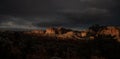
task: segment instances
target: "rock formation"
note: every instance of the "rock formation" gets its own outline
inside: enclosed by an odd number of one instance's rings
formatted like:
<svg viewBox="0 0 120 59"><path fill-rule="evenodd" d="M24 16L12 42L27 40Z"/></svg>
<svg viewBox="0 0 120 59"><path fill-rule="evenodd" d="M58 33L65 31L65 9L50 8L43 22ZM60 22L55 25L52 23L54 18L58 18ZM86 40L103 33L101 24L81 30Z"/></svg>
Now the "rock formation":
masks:
<svg viewBox="0 0 120 59"><path fill-rule="evenodd" d="M44 36L55 37L65 39L84 39L88 38L91 39L95 39L95 37L97 37L99 35L106 35L107 36L108 35L115 36L115 40L116 38L119 42L120 40L120 29L118 27L112 26L106 26L102 27L98 28L100 29L96 29L99 31L96 32L92 30L92 32L90 28L90 30L80 31L76 31L69 29L68 29L61 27L55 28L51 27L46 29L45 31L43 30L34 30L26 32L25 33L38 36ZM93 34L94 32L94 36Z"/></svg>
<svg viewBox="0 0 120 59"><path fill-rule="evenodd" d="M108 35L115 36L116 39L119 39L120 37L120 29L116 27L112 26L108 26L100 30L97 34L100 35Z"/></svg>
<svg viewBox="0 0 120 59"><path fill-rule="evenodd" d="M81 31L80 35L81 33L81 37L86 37L87 36L87 32L85 31Z"/></svg>
<svg viewBox="0 0 120 59"><path fill-rule="evenodd" d="M57 33L59 34L63 34L68 32L73 30L69 29L66 29L62 27L58 27L57 29Z"/></svg>
<svg viewBox="0 0 120 59"><path fill-rule="evenodd" d="M50 27L51 28L47 28L45 34L51 36L55 36L56 34L56 28Z"/></svg>
<svg viewBox="0 0 120 59"><path fill-rule="evenodd" d="M71 32L68 32L64 34L63 34L65 38L74 38L75 34L73 31L69 31Z"/></svg>

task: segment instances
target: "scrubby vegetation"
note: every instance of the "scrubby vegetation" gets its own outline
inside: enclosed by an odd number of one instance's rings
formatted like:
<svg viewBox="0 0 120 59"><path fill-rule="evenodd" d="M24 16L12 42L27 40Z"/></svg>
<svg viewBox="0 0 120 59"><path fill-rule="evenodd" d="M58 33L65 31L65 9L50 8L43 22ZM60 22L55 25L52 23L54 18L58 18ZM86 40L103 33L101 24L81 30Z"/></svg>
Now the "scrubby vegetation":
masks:
<svg viewBox="0 0 120 59"><path fill-rule="evenodd" d="M0 34L0 59L56 59L54 58L59 59L120 59L120 42L115 38L113 37L115 36L107 35L95 35L93 40L91 40L90 38L86 38L83 40L79 39L75 39L71 38L73 39L70 38L62 40L60 38L47 36L37 36L24 34L24 32L20 31L1 31Z"/></svg>

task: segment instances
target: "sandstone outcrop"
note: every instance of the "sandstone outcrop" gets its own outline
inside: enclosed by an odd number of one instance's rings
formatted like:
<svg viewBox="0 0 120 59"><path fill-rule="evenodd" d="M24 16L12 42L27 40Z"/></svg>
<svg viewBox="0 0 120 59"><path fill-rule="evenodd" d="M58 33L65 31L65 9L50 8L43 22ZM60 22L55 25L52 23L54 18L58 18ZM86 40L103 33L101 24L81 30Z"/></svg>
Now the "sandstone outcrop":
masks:
<svg viewBox="0 0 120 59"><path fill-rule="evenodd" d="M112 26L105 26L103 27L99 27L101 28L97 29L98 31L97 32L93 31L90 30L92 29L88 30L80 31L76 31L69 29L68 29L61 27L56 28L50 27L45 30L34 30L26 32L25 33L38 36L46 36L59 38L66 39L88 39L86 38L94 40L96 36L97 37L99 35L107 36L108 35L115 36L115 40L116 38L119 42L120 40L120 29L118 27ZM94 32L94 36L93 34Z"/></svg>
<svg viewBox="0 0 120 59"><path fill-rule="evenodd" d="M56 28L50 27L51 28L47 28L45 34L51 36L52 36L56 35Z"/></svg>
<svg viewBox="0 0 120 59"><path fill-rule="evenodd" d="M115 39L119 39L120 37L120 29L116 27L112 26L108 26L104 28L97 32L99 33L96 34L101 35L108 35L115 36Z"/></svg>

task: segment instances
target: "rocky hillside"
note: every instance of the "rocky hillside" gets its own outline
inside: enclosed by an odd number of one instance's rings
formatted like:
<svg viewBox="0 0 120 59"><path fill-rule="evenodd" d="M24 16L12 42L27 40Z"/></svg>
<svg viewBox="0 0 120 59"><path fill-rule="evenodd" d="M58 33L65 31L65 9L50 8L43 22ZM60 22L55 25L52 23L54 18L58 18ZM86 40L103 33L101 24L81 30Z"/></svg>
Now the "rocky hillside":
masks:
<svg viewBox="0 0 120 59"><path fill-rule="evenodd" d="M120 29L116 27L112 26L108 26L106 27L101 29L96 33L99 35L108 35L115 36L116 39L119 39L120 37Z"/></svg>
<svg viewBox="0 0 120 59"><path fill-rule="evenodd" d="M111 26L91 26L90 28L85 31L77 31L60 27L56 28L51 28L53 27L48 28L45 30L39 30L21 31L5 31L1 30L0 33L0 59L120 59L120 46L119 35L120 31L119 27Z"/></svg>
<svg viewBox="0 0 120 59"><path fill-rule="evenodd" d="M114 36L116 40L117 39L119 42L120 38L120 28L119 27L111 26L90 26L92 27L88 27L90 28L83 31L76 31L71 29L67 29L62 27L55 28L51 27L46 29L47 30L37 30L27 31L23 33L36 36L42 36L55 37L61 39L87 39L85 38L89 39L93 39L99 35L106 36L111 35L109 36Z"/></svg>
<svg viewBox="0 0 120 59"><path fill-rule="evenodd" d="M68 39L66 38L71 39L80 39L87 36L87 31L75 31L71 29L67 29L62 27L55 28L52 27L48 28L44 31L45 30L35 30L24 32L26 34L38 36L42 36L55 37L62 39Z"/></svg>

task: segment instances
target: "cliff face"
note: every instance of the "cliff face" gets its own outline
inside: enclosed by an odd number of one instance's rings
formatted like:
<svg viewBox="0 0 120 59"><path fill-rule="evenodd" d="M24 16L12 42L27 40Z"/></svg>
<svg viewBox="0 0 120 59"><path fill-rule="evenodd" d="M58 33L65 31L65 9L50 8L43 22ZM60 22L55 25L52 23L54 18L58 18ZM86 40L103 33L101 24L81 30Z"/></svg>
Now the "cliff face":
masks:
<svg viewBox="0 0 120 59"><path fill-rule="evenodd" d="M106 59L112 59L116 58L120 59L120 47L119 32L120 32L119 28L112 26L108 26L100 28L99 27L98 31L92 31L96 33L96 34L92 36L92 35L88 35L88 33L91 34L88 29L88 31L76 31L68 29L62 28L49 28L45 30L40 30L22 31L0 31L0 51L2 56L0 56L0 59L49 59L57 57L55 56L65 59ZM118 39L116 40L112 37L111 36L114 36ZM108 35L112 35L110 36L106 36ZM94 28L95 30L95 27Z"/></svg>
<svg viewBox="0 0 120 59"><path fill-rule="evenodd" d="M66 39L66 38L70 39L74 39L75 37L74 38L75 34L75 33L71 31L70 32L66 32L68 33L58 35L57 37L60 38Z"/></svg>
<svg viewBox="0 0 120 59"><path fill-rule="evenodd" d="M100 35L107 35L116 36L114 37L118 39L120 35L120 31L119 28L112 26L108 26L102 29L97 33Z"/></svg>
<svg viewBox="0 0 120 59"><path fill-rule="evenodd" d="M77 32L73 30L60 27L56 28L49 27L51 28L47 28L45 31L41 30L35 30L24 32L26 34L38 36L44 36L55 37L65 39L70 38L68 39L73 39L76 38L74 39L85 36L87 34L85 32L81 32L77 31Z"/></svg>
<svg viewBox="0 0 120 59"><path fill-rule="evenodd" d="M62 28L63 27L53 28L51 27L46 29L45 31L41 30L34 30L26 32L27 33L32 34L30 35L43 36L55 37L59 38L66 39L70 38L68 39L82 39L80 38L84 39L89 38L90 39L94 39L95 37L95 36L100 35L107 36L108 35L115 36L115 39L118 39L119 42L120 38L120 29L116 27L112 26L103 26L105 27L100 27L98 30L98 32L97 30L95 34L94 32L96 31L91 30L93 31L90 30L86 31L75 31L70 29ZM94 35L92 34L94 33Z"/></svg>
<svg viewBox="0 0 120 59"><path fill-rule="evenodd" d="M46 35L52 36L56 35L56 29L51 27L49 28L47 28L45 32Z"/></svg>
<svg viewBox="0 0 120 59"><path fill-rule="evenodd" d="M70 31L73 31L71 29L67 29L62 27L58 27L57 30L58 34L64 34Z"/></svg>

